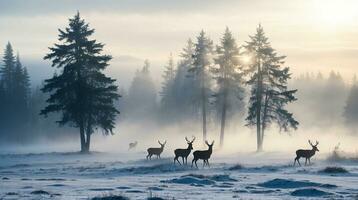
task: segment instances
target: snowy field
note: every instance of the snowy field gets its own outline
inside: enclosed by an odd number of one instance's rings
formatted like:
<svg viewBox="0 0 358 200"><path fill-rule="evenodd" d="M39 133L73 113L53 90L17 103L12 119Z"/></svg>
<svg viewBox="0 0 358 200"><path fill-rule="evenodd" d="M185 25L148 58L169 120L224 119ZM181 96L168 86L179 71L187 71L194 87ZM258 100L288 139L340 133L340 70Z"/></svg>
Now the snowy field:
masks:
<svg viewBox="0 0 358 200"><path fill-rule="evenodd" d="M202 169L202 162L200 162L199 169L192 169L190 165L186 166L173 165L172 158L168 157L159 160L155 159L150 161L145 160L145 152L119 153L98 153L87 155L82 155L75 153L14 154L0 154L0 199L88 199L112 195L122 195L132 199L145 199L149 197L160 197L164 199L305 199L309 197L313 199L358 199L358 166L351 163L329 163L324 160L313 159L313 165L305 167L292 167L293 155L286 155L277 153L245 154L228 155L224 156L214 155L211 160L211 168ZM321 171L328 166L341 166L348 170L348 173L327 173Z"/></svg>

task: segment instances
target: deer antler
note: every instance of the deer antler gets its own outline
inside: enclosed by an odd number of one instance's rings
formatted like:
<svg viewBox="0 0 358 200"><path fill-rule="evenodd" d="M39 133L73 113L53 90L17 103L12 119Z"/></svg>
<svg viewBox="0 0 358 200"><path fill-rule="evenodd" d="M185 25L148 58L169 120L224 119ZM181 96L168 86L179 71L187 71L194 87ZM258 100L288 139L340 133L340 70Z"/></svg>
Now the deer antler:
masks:
<svg viewBox="0 0 358 200"><path fill-rule="evenodd" d="M189 144L190 142L187 138L186 136L185 139Z"/></svg>
<svg viewBox="0 0 358 200"><path fill-rule="evenodd" d="M215 141L213 140L211 144L212 145L213 145Z"/></svg>
<svg viewBox="0 0 358 200"><path fill-rule="evenodd" d="M309 139L308 141L311 146L314 146Z"/></svg>
<svg viewBox="0 0 358 200"><path fill-rule="evenodd" d="M196 138L195 137L194 135L193 138L191 142L192 144L194 142Z"/></svg>
<svg viewBox="0 0 358 200"><path fill-rule="evenodd" d="M316 147L319 143L316 139L316 145L315 145Z"/></svg>
<svg viewBox="0 0 358 200"><path fill-rule="evenodd" d="M158 140L158 142L161 146L163 144Z"/></svg>
<svg viewBox="0 0 358 200"><path fill-rule="evenodd" d="M205 142L209 147L209 144L207 140Z"/></svg>

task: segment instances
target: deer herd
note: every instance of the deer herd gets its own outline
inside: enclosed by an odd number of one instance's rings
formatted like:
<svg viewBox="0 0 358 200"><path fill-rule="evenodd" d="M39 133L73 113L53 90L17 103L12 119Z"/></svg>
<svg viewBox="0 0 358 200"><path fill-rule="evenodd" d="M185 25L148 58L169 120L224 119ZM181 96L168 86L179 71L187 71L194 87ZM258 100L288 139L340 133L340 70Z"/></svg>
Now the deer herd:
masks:
<svg viewBox="0 0 358 200"><path fill-rule="evenodd" d="M211 156L213 150L214 140L212 143L208 143L208 141L204 141L208 148L207 150L198 150L193 152L193 159L191 163L191 168L195 164L196 168L198 168L197 163L198 160L203 160L203 167L207 166L210 167L209 160ZM190 141L186 136L185 139L187 143L187 148L180 149L180 148L174 150L174 165L177 161L179 165L187 165L187 159L193 149L193 144L195 140L195 136ZM315 155L315 153L319 151L317 147L319 143L317 140L315 145L309 139L308 142L311 145L312 149L300 149L296 151L296 156L294 160L294 167L297 162L301 166L299 160L301 157L306 159L304 164L307 165L307 160L310 165L311 163L310 159ZM160 147L152 148L147 149L148 154L145 159L150 160L154 154L159 160L161 154L164 150L166 144L165 140L163 143L158 140ZM137 146L138 142L136 141L129 144L129 150L133 149ZM180 157L182 160L182 164L179 160Z"/></svg>

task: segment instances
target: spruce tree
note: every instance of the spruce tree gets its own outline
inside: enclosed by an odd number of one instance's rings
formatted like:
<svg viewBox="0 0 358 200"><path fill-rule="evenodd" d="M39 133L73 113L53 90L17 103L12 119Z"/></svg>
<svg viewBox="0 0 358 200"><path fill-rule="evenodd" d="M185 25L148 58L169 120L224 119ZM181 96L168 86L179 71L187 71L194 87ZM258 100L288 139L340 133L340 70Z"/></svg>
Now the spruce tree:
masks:
<svg viewBox="0 0 358 200"><path fill-rule="evenodd" d="M137 70L129 89L127 98L125 102L126 107L125 108L130 118L135 120L142 119L146 119L150 116L153 116L156 111L156 100L157 92L153 81L150 74L150 64L148 60L145 60L144 65L141 70Z"/></svg>
<svg viewBox="0 0 358 200"><path fill-rule="evenodd" d="M286 110L285 107L287 104L296 100L294 96L297 90L289 90L287 86L287 82L290 78L289 67L282 67L285 56L279 56L275 50L271 46L267 38L261 25L259 25L256 33L254 36L250 36L250 41L245 46L247 53L253 57L253 61L249 66L248 71L251 72L251 77L247 83L251 86L251 96L249 102L249 106L248 115L246 119L248 126L256 126L257 136L257 150L262 152L265 131L269 124L276 122L280 129L287 132L291 127L296 129L299 123L293 118L293 114Z"/></svg>
<svg viewBox="0 0 358 200"><path fill-rule="evenodd" d="M240 65L239 60L239 49L236 44L235 40L232 35L229 29L227 27L219 45L216 49L217 58L214 60L218 67L211 68L217 83L218 87L218 91L215 95L216 99L216 104L221 108L217 109L221 112L221 119L220 142L220 147L222 147L224 143L224 137L225 129L227 118L227 112L228 108L233 106L229 98L234 96L239 99L243 99L243 92L244 90L242 86L243 82L243 71Z"/></svg>
<svg viewBox="0 0 358 200"><path fill-rule="evenodd" d="M3 62L3 67L0 69L1 79L3 82L3 86L7 96L10 97L14 94L13 93L14 77L13 76L15 68L15 58L12 46L9 41L4 51Z"/></svg>
<svg viewBox="0 0 358 200"><path fill-rule="evenodd" d="M102 129L105 135L112 134L115 126L115 118L119 111L114 107L114 103L120 96L117 92L117 87L115 84L115 79L106 76L102 71L110 64L107 63L111 60L111 56L101 54L104 45L96 41L89 38L94 32L94 29L90 29L88 24L81 18L78 12L73 18L69 19L69 26L63 30L59 30L59 43L49 48L50 52L43 58L52 61L52 66L61 69L58 75L55 74L52 78L45 80L45 84L41 91L51 93L47 101L48 105L40 113L46 115L53 112L57 112L61 113L61 119L57 122L61 125L67 124L79 128L81 147L81 152L89 152L91 137L97 127Z"/></svg>
<svg viewBox="0 0 358 200"><path fill-rule="evenodd" d="M173 85L174 89L174 99L177 119L174 120L186 120L190 121L197 118L199 113L199 101L198 103L199 86L197 78L195 77L193 73L189 72L192 67L193 69L193 64L194 44L191 39L188 39L186 46L183 49L180 55L180 59L178 63L178 66L176 71Z"/></svg>
<svg viewBox="0 0 358 200"><path fill-rule="evenodd" d="M348 127L353 128L354 132L357 128L358 114L358 84L356 76L354 76L351 88L350 89L349 93L344 110L344 114L345 122L348 126Z"/></svg>
<svg viewBox="0 0 358 200"><path fill-rule="evenodd" d="M19 54L16 56L15 67L13 74L13 86L14 92L13 101L16 106L14 109L15 113L17 117L17 122L21 124L25 124L28 120L29 114L29 109L30 87L30 83L29 76L25 67L23 67L22 63L21 63Z"/></svg>
<svg viewBox="0 0 358 200"><path fill-rule="evenodd" d="M210 77L209 70L213 63L213 43L211 39L207 37L204 31L202 30L197 38L197 42L195 44L195 50L193 56L193 66L190 70L193 74L195 79L198 81L200 90L200 103L202 115L203 142L205 142L207 138L207 110L210 86Z"/></svg>
<svg viewBox="0 0 358 200"><path fill-rule="evenodd" d="M174 61L171 53L169 58L168 63L165 67L162 77L163 77L162 90L160 94L161 94L161 103L162 111L163 111L165 115L169 115L173 114L173 112L175 104L174 82L176 70L175 72L175 68Z"/></svg>

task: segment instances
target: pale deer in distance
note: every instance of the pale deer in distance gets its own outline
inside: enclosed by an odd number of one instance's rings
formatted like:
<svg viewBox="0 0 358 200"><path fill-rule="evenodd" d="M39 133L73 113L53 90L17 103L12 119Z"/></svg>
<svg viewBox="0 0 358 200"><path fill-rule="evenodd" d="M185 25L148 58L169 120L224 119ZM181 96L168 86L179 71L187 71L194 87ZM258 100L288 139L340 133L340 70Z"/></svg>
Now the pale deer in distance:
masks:
<svg viewBox="0 0 358 200"><path fill-rule="evenodd" d="M129 147L128 150L130 150L136 148L136 147L138 143L136 140L135 142L133 142L129 143Z"/></svg>
<svg viewBox="0 0 358 200"><path fill-rule="evenodd" d="M188 157L190 153L193 148L193 146L192 145L195 140L195 136L191 141L189 141L186 136L185 139L186 141L188 145L189 146L185 149L175 149L174 154L175 154L174 163L175 164L176 160L181 166L181 164L178 159L180 157L182 157L182 161L184 165L184 158L185 160L185 164L187 164L187 157Z"/></svg>
<svg viewBox="0 0 358 200"><path fill-rule="evenodd" d="M156 155L158 159L159 157L160 159L160 155L163 151L166 143L166 141L163 143L161 143L158 139L158 143L162 146L159 148L149 148L147 149L148 155L146 156L147 160L149 158L151 160L152 155Z"/></svg>
<svg viewBox="0 0 358 200"><path fill-rule="evenodd" d="M206 140L205 142L208 147L208 150L195 151L193 154L194 158L193 158L191 167L193 167L193 163L195 163L195 165L198 169L197 162L199 159L203 160L203 166L204 168L206 164L209 168L210 166L208 161L212 153L212 149L214 144L214 140L210 145Z"/></svg>
<svg viewBox="0 0 358 200"><path fill-rule="evenodd" d="M313 147L312 148L311 150L305 149L307 150L300 149L296 151L296 157L294 161L294 167L296 162L296 160L301 167L301 165L299 161L300 158L302 157L306 159L305 161L305 165L307 165L307 160L309 161L309 165L310 163L311 165L310 158L315 155L316 151L319 151L317 147L317 146L319 143L317 140L315 145L312 144L310 140L308 140L309 144Z"/></svg>

